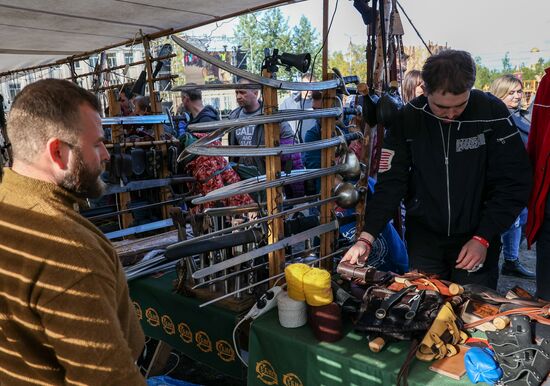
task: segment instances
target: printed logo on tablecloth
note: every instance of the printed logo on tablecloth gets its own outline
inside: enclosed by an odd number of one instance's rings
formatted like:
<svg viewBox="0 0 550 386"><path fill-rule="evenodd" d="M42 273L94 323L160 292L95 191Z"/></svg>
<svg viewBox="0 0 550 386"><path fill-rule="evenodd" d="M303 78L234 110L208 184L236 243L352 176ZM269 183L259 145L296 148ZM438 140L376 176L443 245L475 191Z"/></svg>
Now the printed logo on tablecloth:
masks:
<svg viewBox="0 0 550 386"><path fill-rule="evenodd" d="M270 362L266 360L263 360L256 363L256 368L257 378L265 384L268 385L273 385L278 384L278 378L276 373L273 367Z"/></svg>
<svg viewBox="0 0 550 386"><path fill-rule="evenodd" d="M197 347L202 351L205 352L211 352L212 350L212 344L210 339L208 335L203 331L198 331L195 335L195 339Z"/></svg>
<svg viewBox="0 0 550 386"><path fill-rule="evenodd" d="M151 326L155 327L160 325L160 321L158 313L155 309L151 308L147 308L145 314L147 321Z"/></svg>
<svg viewBox="0 0 550 386"><path fill-rule="evenodd" d="M181 339L186 343L191 343L193 339L193 334L189 326L185 323L182 322L178 324L178 331Z"/></svg>
<svg viewBox="0 0 550 386"><path fill-rule="evenodd" d="M282 382L284 386L304 386L301 380L296 374L292 373L288 373L283 375Z"/></svg>
<svg viewBox="0 0 550 386"><path fill-rule="evenodd" d="M141 320L143 319L143 315L141 307L139 303L135 301L133 301L133 304L135 308L136 315L139 320Z"/></svg>
<svg viewBox="0 0 550 386"><path fill-rule="evenodd" d="M161 318L162 325L165 332L169 335L174 335L175 333L175 327L173 322L171 318L167 315L163 315Z"/></svg>
<svg viewBox="0 0 550 386"><path fill-rule="evenodd" d="M235 352L232 346L227 341L223 340L219 340L216 342L216 346L217 354L220 358L221 359L226 362L230 362L235 361Z"/></svg>

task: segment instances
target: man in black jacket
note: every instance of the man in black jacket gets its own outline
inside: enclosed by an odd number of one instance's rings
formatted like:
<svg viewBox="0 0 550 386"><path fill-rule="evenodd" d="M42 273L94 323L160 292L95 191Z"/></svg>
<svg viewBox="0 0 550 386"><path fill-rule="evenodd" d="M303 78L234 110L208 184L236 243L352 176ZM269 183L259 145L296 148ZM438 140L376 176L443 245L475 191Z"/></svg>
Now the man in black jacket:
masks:
<svg viewBox="0 0 550 386"><path fill-rule="evenodd" d="M198 89L187 89L181 92L182 103L186 111L191 115L191 119L188 124L205 122L216 121L220 120L219 113L215 108L209 105L204 106L202 100L202 92Z"/></svg>
<svg viewBox="0 0 550 386"><path fill-rule="evenodd" d="M424 95L412 100L401 111L385 140L381 158L376 192L366 209L365 226L356 243L343 257L352 263L365 261L371 249L371 243L394 213L403 198L407 209L406 222L406 236L411 268L440 275L441 278L464 284L477 283L496 288L498 277L498 261L500 250L500 234L510 226L527 202L531 185L531 169L522 141L505 105L497 97L472 89L475 79L475 64L468 52L447 50L428 58L423 68Z"/></svg>

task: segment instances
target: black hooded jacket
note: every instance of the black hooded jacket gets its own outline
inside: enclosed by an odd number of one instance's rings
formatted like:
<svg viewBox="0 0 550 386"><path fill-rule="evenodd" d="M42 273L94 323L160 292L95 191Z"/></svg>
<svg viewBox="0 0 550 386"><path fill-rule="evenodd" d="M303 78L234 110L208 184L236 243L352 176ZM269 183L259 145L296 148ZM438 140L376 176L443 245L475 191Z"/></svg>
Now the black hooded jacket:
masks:
<svg viewBox="0 0 550 386"><path fill-rule="evenodd" d="M418 224L437 234L448 236L478 235L488 240L492 240L508 228L526 205L529 197L532 180L531 168L522 140L506 106L497 97L472 89L467 106L456 122L448 124L433 117L425 96L414 99L401 110L393 127L386 135L382 152L376 192L366 208L364 230L375 236L379 234L383 227L395 213L401 199L405 201L408 231ZM499 119L493 123L485 121Z"/></svg>
<svg viewBox="0 0 550 386"><path fill-rule="evenodd" d="M213 107L209 105L207 105L198 113L196 117L194 117L190 120L189 124L193 124L197 123L206 122L216 121L220 120L219 112Z"/></svg>

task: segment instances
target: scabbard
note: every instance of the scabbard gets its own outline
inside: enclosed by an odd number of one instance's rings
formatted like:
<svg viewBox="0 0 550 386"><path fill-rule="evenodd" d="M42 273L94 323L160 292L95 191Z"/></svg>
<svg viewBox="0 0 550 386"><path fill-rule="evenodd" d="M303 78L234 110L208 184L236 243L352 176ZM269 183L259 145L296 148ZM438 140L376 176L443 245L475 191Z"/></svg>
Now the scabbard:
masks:
<svg viewBox="0 0 550 386"><path fill-rule="evenodd" d="M286 220L284 223L284 233L285 237L287 237L301 232L305 230L313 228L320 225L319 216L317 215L309 215L311 216L300 217L293 219Z"/></svg>
<svg viewBox="0 0 550 386"><path fill-rule="evenodd" d="M252 228L247 230L228 234L209 239L195 240L192 239L184 242L177 243L167 247L165 255L167 261L208 252L250 243L259 243L263 238L263 233L257 228Z"/></svg>
<svg viewBox="0 0 550 386"><path fill-rule="evenodd" d="M173 35L171 37L174 42L187 51L207 62L242 78L248 79L252 82L279 89L296 91L309 90L307 91L323 90L338 87L342 85L342 81L340 79L336 79L318 82L290 82L259 76L233 66L228 63L214 57L183 40L183 39Z"/></svg>

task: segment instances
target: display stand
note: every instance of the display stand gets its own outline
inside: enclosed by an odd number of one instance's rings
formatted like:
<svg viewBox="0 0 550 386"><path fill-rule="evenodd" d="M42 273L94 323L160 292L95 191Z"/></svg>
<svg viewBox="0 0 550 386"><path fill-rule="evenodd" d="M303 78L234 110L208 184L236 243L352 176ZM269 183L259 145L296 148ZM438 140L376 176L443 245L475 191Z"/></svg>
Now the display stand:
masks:
<svg viewBox="0 0 550 386"><path fill-rule="evenodd" d="M335 232L329 232L320 235L320 256L326 256L334 251L334 243L336 236ZM321 119L321 139L329 139L335 135L335 117L330 117ZM328 175L321 178L321 200L331 197L335 179L335 175ZM334 165L335 161L335 148L332 147L321 150L321 168L328 168ZM333 220L332 207L333 203L327 203L321 206L320 224L328 223ZM323 91L323 108L328 108L334 105L336 93L336 89L331 89ZM326 259L321 262L321 266L332 273L332 259ZM330 77L332 80L332 73Z"/></svg>

